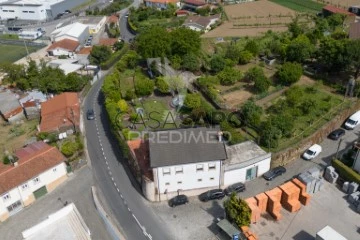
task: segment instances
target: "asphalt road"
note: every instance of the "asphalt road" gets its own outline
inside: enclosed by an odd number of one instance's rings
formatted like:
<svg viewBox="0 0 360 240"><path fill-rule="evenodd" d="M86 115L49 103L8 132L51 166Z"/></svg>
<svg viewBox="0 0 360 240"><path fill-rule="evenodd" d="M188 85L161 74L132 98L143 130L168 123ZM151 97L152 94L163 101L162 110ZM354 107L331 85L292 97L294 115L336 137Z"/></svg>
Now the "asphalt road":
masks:
<svg viewBox="0 0 360 240"><path fill-rule="evenodd" d="M147 201L143 197L139 186L133 177L125 163L118 145L111 133L106 111L103 102L104 100L102 95L99 91L102 84L103 80L99 80L94 85L86 97L84 104L84 113L88 108L93 108L95 112L95 120L85 120L85 125L87 142L87 146L95 179L103 193L108 206L112 212L113 217L117 220L122 229L121 230L128 240L154 239L159 240L169 240L173 239L165 228L165 224L153 210Z"/></svg>
<svg viewBox="0 0 360 240"><path fill-rule="evenodd" d="M126 42L129 42L129 40L134 38L136 36L130 32L127 26L127 20L126 16L129 11L128 12L128 8L125 8L127 9L124 9L119 12L120 14L119 22L121 38ZM140 4L140 0L134 0L132 4L128 7L133 7L137 8Z"/></svg>

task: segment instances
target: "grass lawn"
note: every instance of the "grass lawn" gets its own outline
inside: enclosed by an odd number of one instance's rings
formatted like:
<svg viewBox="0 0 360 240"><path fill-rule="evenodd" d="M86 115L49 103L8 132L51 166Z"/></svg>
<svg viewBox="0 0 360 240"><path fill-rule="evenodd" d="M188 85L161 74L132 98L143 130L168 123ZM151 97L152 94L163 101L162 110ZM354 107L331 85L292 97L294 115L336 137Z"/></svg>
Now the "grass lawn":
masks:
<svg viewBox="0 0 360 240"><path fill-rule="evenodd" d="M26 50L25 46L17 45L10 45L0 44L0 63L7 62L14 62L26 56L27 56ZM27 48L30 54L31 53L36 51L40 48L36 47L28 46Z"/></svg>
<svg viewBox="0 0 360 240"><path fill-rule="evenodd" d="M270 0L270 1L278 4L298 12L306 12L315 13L320 12L325 5L320 3L315 2L311 0Z"/></svg>
<svg viewBox="0 0 360 240"><path fill-rule="evenodd" d="M8 39L12 40L13 39L18 40L19 38L20 37L16 34L0 34L0 39Z"/></svg>

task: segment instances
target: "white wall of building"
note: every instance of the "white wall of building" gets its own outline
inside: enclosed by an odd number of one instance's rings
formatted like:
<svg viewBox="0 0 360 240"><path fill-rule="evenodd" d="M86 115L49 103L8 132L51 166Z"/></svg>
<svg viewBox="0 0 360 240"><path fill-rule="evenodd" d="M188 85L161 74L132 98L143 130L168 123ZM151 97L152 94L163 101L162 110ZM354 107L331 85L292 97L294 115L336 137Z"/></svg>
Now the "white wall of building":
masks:
<svg viewBox="0 0 360 240"><path fill-rule="evenodd" d="M0 214L7 212L7 207L19 200L22 202L27 200L29 196L35 191L44 186L67 174L66 167L66 163L61 163L56 166L44 172L39 175L32 178L9 191L5 193L0 196ZM4 198L5 195L9 195L10 198L6 200ZM35 177L39 179L39 181L34 181Z"/></svg>
<svg viewBox="0 0 360 240"><path fill-rule="evenodd" d="M175 192L179 190L189 190L198 188L215 187L220 187L220 182L221 162L219 159L218 161L204 162L191 164L179 165L164 167L155 168L152 170L157 172L153 174L159 179L155 179L155 183L158 187L160 193L171 192ZM202 164L202 170L199 168Z"/></svg>
<svg viewBox="0 0 360 240"><path fill-rule="evenodd" d="M46 9L49 8L44 5L38 6L30 6L26 5L22 6L12 5L1 5L0 8L0 13L1 19L16 19L14 18L25 20L46 20L47 16L47 12Z"/></svg>
<svg viewBox="0 0 360 240"><path fill-rule="evenodd" d="M48 52L52 52L52 55L55 56L57 56L68 55L72 52L65 49L60 48L56 48L56 49L51 50Z"/></svg>
<svg viewBox="0 0 360 240"><path fill-rule="evenodd" d="M256 163L243 168L230 170L224 171L224 186L226 186L239 182L246 182L246 173L248 169L255 167L257 167L257 173L256 177L262 176L265 172L269 171L271 158L268 158Z"/></svg>

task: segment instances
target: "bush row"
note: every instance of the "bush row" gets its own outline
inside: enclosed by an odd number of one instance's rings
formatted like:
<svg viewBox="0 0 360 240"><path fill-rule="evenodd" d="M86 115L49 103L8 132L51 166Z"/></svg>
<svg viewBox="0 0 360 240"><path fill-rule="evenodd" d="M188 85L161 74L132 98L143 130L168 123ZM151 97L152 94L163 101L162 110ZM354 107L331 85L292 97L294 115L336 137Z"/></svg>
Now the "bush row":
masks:
<svg viewBox="0 0 360 240"><path fill-rule="evenodd" d="M125 44L121 50L116 52L112 55L110 59L105 62L101 63L100 66L102 70L107 70L111 67L117 62L118 62L121 58L129 49L129 45Z"/></svg>
<svg viewBox="0 0 360 240"><path fill-rule="evenodd" d="M360 184L360 175L351 168L347 166L339 160L334 160L333 162L332 160L332 165L336 170L339 174L339 175L348 181L351 181L356 182Z"/></svg>

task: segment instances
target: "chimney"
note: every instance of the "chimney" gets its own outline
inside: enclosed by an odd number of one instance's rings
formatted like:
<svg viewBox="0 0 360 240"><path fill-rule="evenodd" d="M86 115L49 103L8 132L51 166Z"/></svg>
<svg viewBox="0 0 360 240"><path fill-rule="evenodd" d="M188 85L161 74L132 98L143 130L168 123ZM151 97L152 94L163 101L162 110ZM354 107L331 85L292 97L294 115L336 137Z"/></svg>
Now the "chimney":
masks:
<svg viewBox="0 0 360 240"><path fill-rule="evenodd" d="M221 142L222 142L223 133L224 132L220 131L218 133L218 141Z"/></svg>

